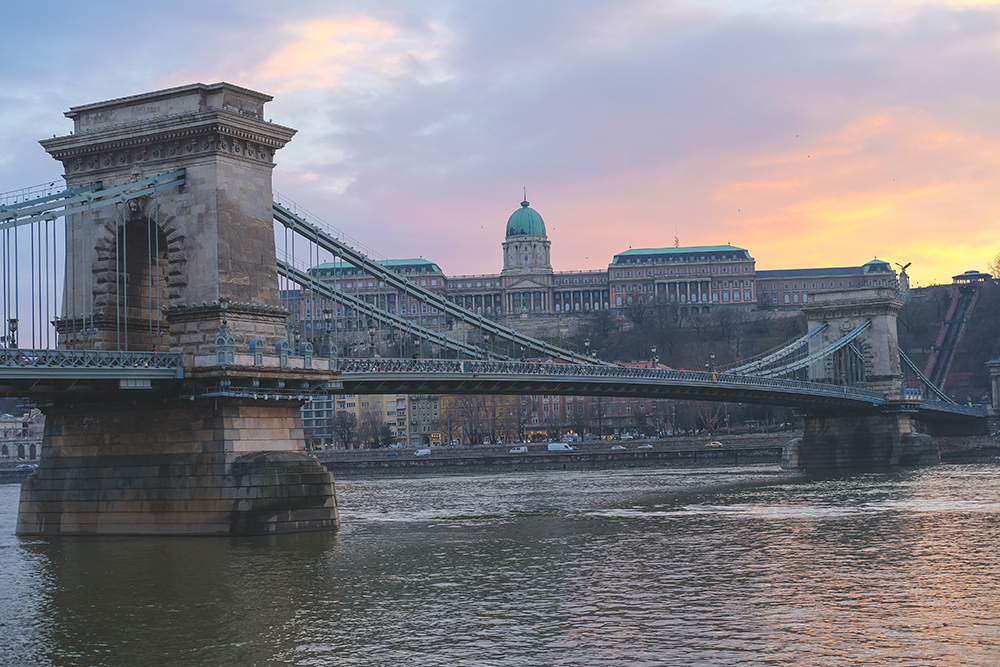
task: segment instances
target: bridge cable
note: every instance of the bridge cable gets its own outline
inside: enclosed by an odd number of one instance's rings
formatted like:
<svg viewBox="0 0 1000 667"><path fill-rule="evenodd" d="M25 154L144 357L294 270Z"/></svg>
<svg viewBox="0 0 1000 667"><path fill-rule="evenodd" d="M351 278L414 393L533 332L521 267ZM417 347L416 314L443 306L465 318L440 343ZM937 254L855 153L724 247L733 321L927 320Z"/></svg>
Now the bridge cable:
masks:
<svg viewBox="0 0 1000 667"><path fill-rule="evenodd" d="M799 349L828 328L828 324L824 322L814 329L801 337L782 347L773 353L767 354L759 359L752 360L734 368L724 369L727 374L748 374L762 367L770 364L786 357L793 353Z"/></svg>
<svg viewBox="0 0 1000 667"><path fill-rule="evenodd" d="M434 292L419 286L393 271L371 261L368 257L302 219L280 204L274 203L275 220L307 239L314 235L321 246L329 252L338 253L351 264L382 279L386 283L407 295L415 297L420 301L438 308L443 314L452 316L467 324L480 327L501 338L562 360L589 365L611 365L607 362L590 358L531 337L472 312L451 302Z"/></svg>
<svg viewBox="0 0 1000 667"><path fill-rule="evenodd" d="M778 368L762 372L756 377L772 378L802 369L830 355L851 343L857 337L871 326L871 320L866 320L853 330L833 343L801 359Z"/></svg>
<svg viewBox="0 0 1000 667"><path fill-rule="evenodd" d="M930 381L908 357L902 350L899 350L899 355L904 365L908 367L925 386L937 397L943 402L953 404L956 402L949 397Z"/></svg>
<svg viewBox="0 0 1000 667"><path fill-rule="evenodd" d="M426 340L455 351L465 353L477 359L483 351L476 347L451 338L441 333L414 323L411 323L400 317L382 310L358 296L353 296L342 291L337 290L326 283L287 263L279 260L278 265L279 274L318 294L322 295L352 309L359 314L370 319L406 328L411 337L415 332ZM504 355L494 355L500 358L507 359Z"/></svg>

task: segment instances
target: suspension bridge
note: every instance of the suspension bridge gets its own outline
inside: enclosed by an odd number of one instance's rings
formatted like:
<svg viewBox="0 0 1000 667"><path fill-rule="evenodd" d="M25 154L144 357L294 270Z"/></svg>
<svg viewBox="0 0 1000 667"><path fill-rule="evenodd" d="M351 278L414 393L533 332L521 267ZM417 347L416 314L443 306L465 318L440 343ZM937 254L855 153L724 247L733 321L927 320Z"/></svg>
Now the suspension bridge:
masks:
<svg viewBox="0 0 1000 667"><path fill-rule="evenodd" d="M478 393L634 396L786 405L810 414L800 462L804 467L906 462L911 420L954 423L982 417L978 409L952 403L897 349L894 315L901 305L892 289L878 288L820 295L806 309L809 333L783 347L721 371L701 372L628 368L520 332L497 318L473 312L385 265L343 234L271 193L273 157L295 131L264 120L263 106L271 97L228 84L194 85L70 109L74 133L40 142L64 167L65 186L53 184L0 195L0 246L4 335L0 352L0 395L31 399L47 413L44 459L22 489L20 533L244 533L331 529L338 523L332 478L302 450L301 403L331 393ZM434 347L441 358L359 358L341 355L344 332L367 326L384 327ZM448 321L451 327L431 326L311 270L327 262L349 267ZM287 294L301 289L335 306L324 310L324 328L303 342L288 319Z"/></svg>

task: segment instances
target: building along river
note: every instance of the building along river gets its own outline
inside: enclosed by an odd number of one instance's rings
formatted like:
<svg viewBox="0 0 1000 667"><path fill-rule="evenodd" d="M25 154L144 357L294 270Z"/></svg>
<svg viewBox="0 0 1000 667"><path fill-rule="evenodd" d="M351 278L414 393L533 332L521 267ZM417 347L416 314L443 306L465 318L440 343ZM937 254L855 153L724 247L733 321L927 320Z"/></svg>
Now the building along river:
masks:
<svg viewBox="0 0 1000 667"><path fill-rule="evenodd" d="M342 532L257 538L167 538L149 537L21 539L14 536L18 485L0 485L0 556L5 580L0 590L0 665L66 666L317 665L451 666L620 665L1000 665L1000 463L987 462L816 477L782 471L773 465L587 470L509 470L486 474L459 473L358 476L338 481Z"/></svg>

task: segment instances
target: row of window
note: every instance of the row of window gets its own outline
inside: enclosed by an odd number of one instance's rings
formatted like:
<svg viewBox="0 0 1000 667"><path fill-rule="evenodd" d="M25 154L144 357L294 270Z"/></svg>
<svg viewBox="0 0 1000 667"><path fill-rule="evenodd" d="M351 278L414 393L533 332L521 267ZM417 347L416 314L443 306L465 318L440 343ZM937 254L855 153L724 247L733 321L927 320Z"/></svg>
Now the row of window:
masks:
<svg viewBox="0 0 1000 667"><path fill-rule="evenodd" d="M693 268L689 271L682 268L677 271L677 275L689 273L695 274L700 273L710 273L714 274L719 273L720 268L722 274L728 273L728 267L713 267L702 267L700 271ZM669 269L665 274L663 269L656 270L656 275L673 275L675 274L674 269ZM654 276L654 270L648 269L645 274L648 278ZM623 272L619 270L615 270L614 278L621 278ZM633 272L628 270L624 272L624 277L628 278L632 277ZM748 266L742 266L743 273L750 273L750 267ZM641 269L634 272L636 277L642 277L643 273ZM739 273L739 267L733 267L732 273Z"/></svg>
<svg viewBox="0 0 1000 667"><path fill-rule="evenodd" d="M716 289L720 287L729 288L731 282L733 287L742 287L740 286L750 287L753 283L749 280L735 281L711 281L711 288ZM645 291L654 292L654 285L629 284L624 286L627 292L633 291L633 285L638 293ZM660 283L659 286L661 293L664 288L669 288L672 292L675 287L684 285L688 283L670 283L668 284ZM697 289L698 285L708 286L708 281L701 282L691 283ZM623 292L623 285L616 285L615 292Z"/></svg>
<svg viewBox="0 0 1000 667"><path fill-rule="evenodd" d="M585 277L581 280L578 276L577 277L572 278L572 284L576 285L583 284L590 284L590 278ZM571 285L571 279L569 278L554 278L554 285ZM608 280L607 277L594 277L593 284L607 284Z"/></svg>
<svg viewBox="0 0 1000 667"><path fill-rule="evenodd" d="M867 286L882 286L889 283L887 281L881 279L877 280L867 280ZM820 281L818 289L835 289L834 281L830 281L828 286L826 281ZM817 282L812 282L810 287L804 281L801 285L802 289L817 289ZM761 283L761 291L765 292L769 290L769 286L765 283ZM837 281L836 288L844 288L844 281ZM791 290L799 290L799 283L792 283ZM770 291L778 291L778 284L771 284ZM847 287L855 287L855 281L847 281ZM789 283L784 283L783 290L789 290ZM865 281L857 280L857 286L861 287Z"/></svg>

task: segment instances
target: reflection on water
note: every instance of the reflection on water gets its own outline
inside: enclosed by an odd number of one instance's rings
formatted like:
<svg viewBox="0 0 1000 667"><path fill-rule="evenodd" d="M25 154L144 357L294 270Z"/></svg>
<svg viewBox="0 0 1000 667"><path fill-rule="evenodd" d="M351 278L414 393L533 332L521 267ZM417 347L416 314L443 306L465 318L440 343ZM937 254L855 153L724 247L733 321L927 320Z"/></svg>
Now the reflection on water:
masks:
<svg viewBox="0 0 1000 667"><path fill-rule="evenodd" d="M341 480L337 483L344 527L340 533L254 538L125 538L19 539L13 536L18 487L0 485L0 557L6 577L0 595L0 665L737 665L842 665L847 664L1000 665L999 465L983 464L812 478L767 467L534 472Z"/></svg>

